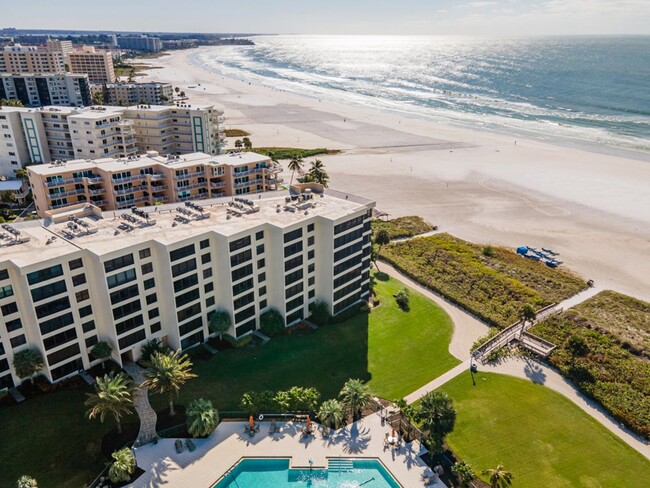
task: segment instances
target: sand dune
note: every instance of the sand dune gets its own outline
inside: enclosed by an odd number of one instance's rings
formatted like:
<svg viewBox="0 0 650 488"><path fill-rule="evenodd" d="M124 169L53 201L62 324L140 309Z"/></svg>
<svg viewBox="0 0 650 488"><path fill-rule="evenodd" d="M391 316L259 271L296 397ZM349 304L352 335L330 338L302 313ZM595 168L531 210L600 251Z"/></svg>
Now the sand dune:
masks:
<svg viewBox="0 0 650 488"><path fill-rule="evenodd" d="M650 301L650 154L615 154L607 148L581 148L524 139L507 135L456 127L359 106L348 106L226 78L190 64L187 58L189 51L178 51L150 62L162 68L150 72L148 79L170 82L184 90L190 98L189 103L210 102L226 111L226 126L248 130L254 143L259 146L327 147L346 150L343 154L321 158L328 168L333 188L375 199L378 208L394 216L419 214L448 232L470 240L514 247L522 244L551 247L559 251L567 266L604 288L610 288Z"/></svg>

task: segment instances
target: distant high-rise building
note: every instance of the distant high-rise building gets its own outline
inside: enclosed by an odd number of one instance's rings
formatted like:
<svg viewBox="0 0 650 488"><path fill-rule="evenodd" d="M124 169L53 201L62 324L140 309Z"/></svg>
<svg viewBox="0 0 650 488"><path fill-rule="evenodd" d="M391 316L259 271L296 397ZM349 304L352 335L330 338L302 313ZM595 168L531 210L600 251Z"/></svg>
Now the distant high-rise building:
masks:
<svg viewBox="0 0 650 488"><path fill-rule="evenodd" d="M67 65L68 61L68 54L73 51L72 41L66 40L52 39L48 39L46 45L47 49L51 51L61 51L64 56L64 61Z"/></svg>
<svg viewBox="0 0 650 488"><path fill-rule="evenodd" d="M46 105L54 105L80 107L92 105L90 85L88 75L84 74L60 73L30 74L26 73L20 74L0 73L0 99L13 99L20 100L25 107L38 107Z"/></svg>
<svg viewBox="0 0 650 488"><path fill-rule="evenodd" d="M162 41L157 37L151 37L144 35L142 36L121 36L117 38L118 44L120 48L153 52L157 52L162 50Z"/></svg>
<svg viewBox="0 0 650 488"><path fill-rule="evenodd" d="M52 50L44 47L28 46L21 46L19 43L14 45L4 47L0 52L0 72L9 73L65 73L64 51L58 49Z"/></svg>
<svg viewBox="0 0 650 488"><path fill-rule="evenodd" d="M103 97L103 102L108 105L134 105L139 104L164 105L173 104L173 86L168 83L150 82L148 83L120 83L98 84L91 86L92 94L101 93Z"/></svg>
<svg viewBox="0 0 650 488"><path fill-rule="evenodd" d="M81 49L68 52L68 65L71 72L87 74L91 83L112 83L116 80L114 69L112 53L107 51L97 51L93 46L85 46Z"/></svg>

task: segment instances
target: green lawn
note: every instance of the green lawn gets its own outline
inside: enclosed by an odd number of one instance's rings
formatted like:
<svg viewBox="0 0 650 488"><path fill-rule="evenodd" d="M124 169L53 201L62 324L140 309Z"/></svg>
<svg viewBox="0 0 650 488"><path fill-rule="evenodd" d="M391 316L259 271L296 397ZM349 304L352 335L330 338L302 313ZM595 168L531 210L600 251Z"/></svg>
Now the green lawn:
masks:
<svg viewBox="0 0 650 488"><path fill-rule="evenodd" d="M477 373L475 388L467 371L442 387L454 400L458 415L454 431L447 439L453 451L478 472L486 468L492 468L501 463L515 475L514 487L646 487L650 478L650 462L585 413L570 401L552 390L525 380L492 373Z"/></svg>
<svg viewBox="0 0 650 488"><path fill-rule="evenodd" d="M376 287L382 303L369 314L361 314L343 323L321 327L318 331L298 336L281 336L262 346L222 351L209 360L195 360L194 372L200 376L188 382L178 402L184 404L198 397L210 398L221 411L237 409L242 394L249 390L277 390L295 385L316 387L321 391L323 399L336 396L344 382L351 376L368 380L374 394L390 399L403 397L459 363L447 352L453 328L450 318L431 301L415 292L411 292L411 310L403 313L396 305L392 295L404 285L391 278L387 281L377 281ZM12 486L20 475L27 473L37 478L40 487L78 487L94 478L102 468L104 462L98 448L101 438L114 424L110 421L105 424L84 419L84 391L61 391L36 398L15 406L0 408L0 486ZM166 400L159 396L151 396L152 402L157 409L166 409Z"/></svg>

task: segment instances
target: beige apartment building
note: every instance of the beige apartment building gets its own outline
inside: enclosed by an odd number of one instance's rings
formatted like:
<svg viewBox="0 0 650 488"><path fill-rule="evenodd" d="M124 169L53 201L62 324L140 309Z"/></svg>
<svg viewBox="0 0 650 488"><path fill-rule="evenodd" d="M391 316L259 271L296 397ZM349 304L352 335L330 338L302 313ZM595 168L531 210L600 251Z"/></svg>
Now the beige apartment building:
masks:
<svg viewBox="0 0 650 488"><path fill-rule="evenodd" d="M83 46L83 48L70 51L67 55L69 71L75 73L84 73L88 75L90 83L100 84L103 83L113 83L116 79L113 62L112 53L107 51L98 51L92 46Z"/></svg>
<svg viewBox="0 0 650 488"><path fill-rule="evenodd" d="M64 53L60 50L51 50L45 47L27 46L21 46L19 43L12 46L6 46L0 52L0 72L13 73L65 73L65 68Z"/></svg>
<svg viewBox="0 0 650 488"><path fill-rule="evenodd" d="M64 56L64 61L67 65L68 61L68 57L69 53L73 51L74 49L72 41L66 40L52 39L48 39L46 45L47 49L51 51L61 51Z"/></svg>
<svg viewBox="0 0 650 488"><path fill-rule="evenodd" d="M171 84L167 83L154 82L138 83L128 83L121 82L114 83L91 85L91 91L93 95L99 93L103 96L103 102L107 105L113 105L130 106L139 104L160 105L171 105L173 102L173 88Z"/></svg>
<svg viewBox="0 0 650 488"><path fill-rule="evenodd" d="M185 350L205 342L210 334L209 319L216 310L227 312L233 321L229 334L237 339L256 332L263 312L273 308L281 313L287 326L309 317L309 306L316 301L324 302L335 315L369 298L371 214L374 202L350 195L344 195L313 185L296 187L297 194L265 195L261 199L225 198L201 201L199 205L172 204L135 210L105 212L87 203L47 212L45 219L3 226L0 236L0 388L11 387L29 379L18 377L11 365L15 354L26 348L36 348L44 358L43 374L49 381L58 381L98 363L89 353L99 340L113 345L113 358L118 364L139 359L142 345L155 338L175 349Z"/></svg>
<svg viewBox="0 0 650 488"><path fill-rule="evenodd" d="M0 125L0 175L13 176L13 171L28 163L48 163L55 160L92 159L111 157L126 157L152 150L164 155L203 152L214 155L220 154L225 138L223 127L223 112L214 109L212 105L190 106L160 106L141 105L129 107L117 107L101 106L78 108L51 106L34 109L18 107L0 107L0 119L12 120L11 131L8 123ZM21 124L15 123L20 116Z"/></svg>
<svg viewBox="0 0 650 488"><path fill-rule="evenodd" d="M235 196L272 191L278 188L278 175L281 170L280 166L272 162L269 157L250 152L216 156L200 153L194 153L181 156L162 156L154 150L143 155L120 158L108 158L92 160L82 159L27 167L37 212L40 217L45 217L48 211L81 203L90 203L104 210L122 209L137 206L145 206L231 196Z"/></svg>

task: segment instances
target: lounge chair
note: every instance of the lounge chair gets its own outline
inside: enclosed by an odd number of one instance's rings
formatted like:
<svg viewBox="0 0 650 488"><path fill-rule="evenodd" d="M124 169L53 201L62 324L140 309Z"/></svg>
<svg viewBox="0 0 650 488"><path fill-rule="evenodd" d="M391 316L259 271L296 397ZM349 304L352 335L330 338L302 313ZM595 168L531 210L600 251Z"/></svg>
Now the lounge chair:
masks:
<svg viewBox="0 0 650 488"><path fill-rule="evenodd" d="M179 439L178 438L175 442L175 448L177 453L179 454L183 452L183 444L181 440Z"/></svg>
<svg viewBox="0 0 650 488"><path fill-rule="evenodd" d="M197 448L191 439L186 439L185 444L189 451L192 452Z"/></svg>

